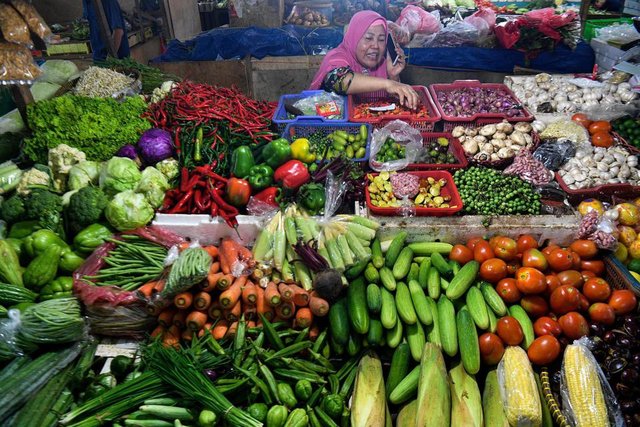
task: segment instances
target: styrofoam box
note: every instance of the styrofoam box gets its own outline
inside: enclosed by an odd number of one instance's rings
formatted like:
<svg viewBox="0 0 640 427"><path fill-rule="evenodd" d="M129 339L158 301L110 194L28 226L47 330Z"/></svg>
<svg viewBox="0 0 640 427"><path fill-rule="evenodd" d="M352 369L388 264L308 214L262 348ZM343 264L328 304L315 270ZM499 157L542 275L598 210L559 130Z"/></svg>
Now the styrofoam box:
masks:
<svg viewBox="0 0 640 427"><path fill-rule="evenodd" d="M153 225L162 227L182 237L204 244L217 244L221 238L228 237L239 238L244 244L251 245L256 238L260 229L264 226L262 217L242 215L237 216L238 224L237 231L227 225L220 217L212 218L208 215L202 214L162 214L158 213L153 221Z"/></svg>
<svg viewBox="0 0 640 427"><path fill-rule="evenodd" d="M624 9L623 13L636 16L640 16L640 1L634 1L626 0L625 2Z"/></svg>
<svg viewBox="0 0 640 427"><path fill-rule="evenodd" d="M590 40L590 44L594 51L596 56L596 62L599 67L607 70L611 70L615 64L632 57L640 53L640 47L635 47L626 51L622 50L596 38Z"/></svg>

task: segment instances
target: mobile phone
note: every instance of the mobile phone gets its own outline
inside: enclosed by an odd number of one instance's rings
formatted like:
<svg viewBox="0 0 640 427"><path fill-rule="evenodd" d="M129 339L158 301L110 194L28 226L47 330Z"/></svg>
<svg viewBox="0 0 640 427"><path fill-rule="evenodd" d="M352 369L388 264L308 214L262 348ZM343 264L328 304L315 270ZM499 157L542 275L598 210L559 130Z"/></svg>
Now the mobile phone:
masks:
<svg viewBox="0 0 640 427"><path fill-rule="evenodd" d="M392 60L392 65L396 65L398 58L398 54L396 50L396 46L392 36L389 32L387 39L386 47L389 55Z"/></svg>

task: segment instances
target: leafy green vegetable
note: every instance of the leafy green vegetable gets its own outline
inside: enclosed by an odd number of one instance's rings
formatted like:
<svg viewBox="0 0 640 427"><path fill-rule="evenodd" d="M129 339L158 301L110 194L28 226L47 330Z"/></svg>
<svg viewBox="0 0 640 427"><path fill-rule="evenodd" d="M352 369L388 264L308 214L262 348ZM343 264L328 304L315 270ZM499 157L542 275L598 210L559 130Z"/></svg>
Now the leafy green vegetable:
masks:
<svg viewBox="0 0 640 427"><path fill-rule="evenodd" d="M100 169L100 163L91 161L84 161L75 165L70 169L67 183L69 190L74 190L82 188L92 184L97 186Z"/></svg>
<svg viewBox="0 0 640 427"><path fill-rule="evenodd" d="M140 97L129 97L122 103L110 98L90 98L67 95L28 105L28 117L29 125L33 131L33 137L25 140L24 153L33 160L42 163L46 163L49 149L64 143L86 152L87 160L108 160L125 144L135 142L143 132L151 127L148 121L140 117L147 107L145 103Z"/></svg>
<svg viewBox="0 0 640 427"><path fill-rule="evenodd" d="M142 193L153 208L159 208L162 204L164 200L166 190L170 189L170 186L165 176L157 169L153 167L146 167L142 173L142 176L135 190L138 193Z"/></svg>
<svg viewBox="0 0 640 427"><path fill-rule="evenodd" d="M24 200L19 194L15 193L11 197L3 202L0 206L0 218L9 224L11 224L19 220L24 217L25 213Z"/></svg>
<svg viewBox="0 0 640 427"><path fill-rule="evenodd" d="M97 222L102 218L105 209L109 202L108 198L100 188L88 186L81 189L71 196L69 201L69 205L66 212L70 227L72 231L77 232L85 227Z"/></svg>
<svg viewBox="0 0 640 427"><path fill-rule="evenodd" d="M144 226L153 219L154 213L154 209L147 201L144 195L130 191L125 191L115 195L115 197L110 201L105 210L105 215L110 224L121 231L130 230Z"/></svg>
<svg viewBox="0 0 640 427"><path fill-rule="evenodd" d="M113 195L120 192L128 190L134 190L141 178L141 173L136 163L131 159L123 157L113 157L103 165L103 169L100 176L100 185L107 195Z"/></svg>

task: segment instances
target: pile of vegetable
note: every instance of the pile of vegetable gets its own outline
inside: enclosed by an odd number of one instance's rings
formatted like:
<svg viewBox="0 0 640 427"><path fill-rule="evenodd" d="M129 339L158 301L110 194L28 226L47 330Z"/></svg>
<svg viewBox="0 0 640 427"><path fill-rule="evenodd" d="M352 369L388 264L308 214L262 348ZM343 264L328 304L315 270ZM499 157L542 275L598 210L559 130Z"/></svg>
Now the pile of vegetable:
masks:
<svg viewBox="0 0 640 427"><path fill-rule="evenodd" d="M367 187L367 192L371 200L371 205L379 207L402 207L407 201L416 207L435 208L456 208L455 203L452 203L451 190L447 185L451 186L445 178L437 179L430 177L422 178L410 173L383 172L376 175L368 174L367 178L370 183Z"/></svg>
<svg viewBox="0 0 640 427"><path fill-rule="evenodd" d="M107 98L118 96L130 89L134 81L134 79L121 73L108 69L92 66L82 73L73 90L74 93L79 96Z"/></svg>
<svg viewBox="0 0 640 427"><path fill-rule="evenodd" d="M485 125L480 128L457 126L452 130L452 135L459 139L467 156L478 162L493 162L512 158L523 149L532 149L534 145L533 133L533 128L530 123L523 122L519 122L514 125L505 120L499 123Z"/></svg>
<svg viewBox="0 0 640 427"><path fill-rule="evenodd" d="M138 73L142 84L142 93L148 95L153 93L155 89L160 88L164 82L170 81L177 82L181 81L183 79L175 75L162 72L159 68L150 66L140 63L129 57L119 59L109 56L104 62L97 65L107 67L121 72L128 73L134 72Z"/></svg>
<svg viewBox="0 0 640 427"><path fill-rule="evenodd" d="M355 105L353 114L350 118L350 120L358 121L385 118L393 119L399 116L416 119L426 119L430 117L428 107L421 101L415 110L410 109L393 100L380 99L376 101L359 103ZM376 111L375 107L385 107L393 104L395 108L382 111Z"/></svg>
<svg viewBox="0 0 640 427"><path fill-rule="evenodd" d="M382 163L405 158L405 149L404 145L397 143L393 138L388 136L376 154L375 161Z"/></svg>
<svg viewBox="0 0 640 427"><path fill-rule="evenodd" d="M612 126L613 130L619 134L628 143L636 148L640 148L640 136L638 133L638 121L633 119L629 117L618 119L612 122Z"/></svg>
<svg viewBox="0 0 640 427"><path fill-rule="evenodd" d="M521 117L526 115L526 112L518 99L505 89L495 88L487 88L479 86L473 87L464 87L441 90L436 90L436 99L445 115L455 117L471 117L477 114L503 114L507 117Z"/></svg>

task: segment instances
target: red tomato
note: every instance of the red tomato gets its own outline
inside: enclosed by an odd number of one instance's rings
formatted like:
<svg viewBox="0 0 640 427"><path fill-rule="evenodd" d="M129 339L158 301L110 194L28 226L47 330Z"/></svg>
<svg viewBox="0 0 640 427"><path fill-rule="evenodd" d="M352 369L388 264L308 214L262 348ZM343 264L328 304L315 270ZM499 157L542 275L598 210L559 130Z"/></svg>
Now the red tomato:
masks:
<svg viewBox="0 0 640 427"><path fill-rule="evenodd" d="M557 338L552 335L545 335L537 338L533 341L527 350L527 353L530 361L535 364L542 366L550 364L557 359L561 352L561 345Z"/></svg>
<svg viewBox="0 0 640 427"><path fill-rule="evenodd" d="M463 265L472 260L473 260L473 251L466 246L459 244L455 244L449 254L449 259L457 262L461 265Z"/></svg>
<svg viewBox="0 0 640 427"><path fill-rule="evenodd" d="M612 136L609 132L603 132L596 132L591 135L591 142L593 146L598 147L603 147L607 148L613 146L614 142L615 142Z"/></svg>
<svg viewBox="0 0 640 427"><path fill-rule="evenodd" d="M555 271L562 271L570 269L573 267L573 258L571 252L567 250L560 248L556 248L558 249L553 249L547 257L550 267Z"/></svg>
<svg viewBox="0 0 640 427"><path fill-rule="evenodd" d="M589 326L587 320L580 314L576 312L569 312L559 318L559 324L564 334L567 338L575 340L580 338L580 337L588 335L589 331Z"/></svg>
<svg viewBox="0 0 640 427"><path fill-rule="evenodd" d="M606 133L610 132L612 128L611 127L610 123L607 121L595 121L591 123L591 124L588 128L591 135L601 132L606 132Z"/></svg>
<svg viewBox="0 0 640 427"><path fill-rule="evenodd" d="M466 246L473 251L477 243L485 240L481 237L473 237L467 241Z"/></svg>
<svg viewBox="0 0 640 427"><path fill-rule="evenodd" d="M580 239L573 242L569 247L572 251L578 254L583 259L590 259L596 256L598 252L598 249L594 241L584 239Z"/></svg>
<svg viewBox="0 0 640 427"><path fill-rule="evenodd" d="M561 328L557 321L548 316L544 316L537 319L534 323L534 331L536 336L549 335L559 336L562 332Z"/></svg>
<svg viewBox="0 0 640 427"><path fill-rule="evenodd" d="M561 286L561 282L555 274L550 274L545 276L545 278L547 286L547 291L546 293L550 296L552 292L556 289Z"/></svg>
<svg viewBox="0 0 640 427"><path fill-rule="evenodd" d="M488 259L495 258L495 254L488 242L483 240L476 243L476 244L473 250L474 254L474 258L477 262L482 263Z"/></svg>
<svg viewBox="0 0 640 427"><path fill-rule="evenodd" d="M595 273L591 271L586 270L582 270L581 273L583 277L583 281L586 283L587 280L591 278L597 277Z"/></svg>
<svg viewBox="0 0 640 427"><path fill-rule="evenodd" d="M567 285L575 287L579 289L583 284L583 278L581 273L575 270L567 270L560 272L556 275L562 286L563 285Z"/></svg>
<svg viewBox="0 0 640 427"><path fill-rule="evenodd" d="M587 129L588 129L592 122L588 117L586 114L580 113L575 113L571 118L571 120L579 124Z"/></svg>
<svg viewBox="0 0 640 427"><path fill-rule="evenodd" d="M578 311L583 312L587 312L590 304L587 298L581 293L580 294L580 302Z"/></svg>
<svg viewBox="0 0 640 427"><path fill-rule="evenodd" d="M552 311L556 314L564 314L578 309L580 305L580 293L575 287L565 285L559 287L551 293L550 302Z"/></svg>
<svg viewBox="0 0 640 427"><path fill-rule="evenodd" d="M479 274L482 279L494 284L505 278L507 275L507 264L502 259L496 258L492 258L483 262L480 267Z"/></svg>
<svg viewBox="0 0 640 427"><path fill-rule="evenodd" d="M506 261L509 261L515 258L517 253L518 254L516 241L508 237L500 236L495 241L495 246L492 247L497 257Z"/></svg>
<svg viewBox="0 0 640 427"><path fill-rule="evenodd" d="M515 275L516 271L522 266L520 262L516 260L512 260L507 263L507 272L508 276L512 276Z"/></svg>
<svg viewBox="0 0 640 427"><path fill-rule="evenodd" d="M572 259L572 268L575 270L579 270L581 267L581 258L577 253L570 250L568 251L571 253Z"/></svg>
<svg viewBox="0 0 640 427"><path fill-rule="evenodd" d="M511 278L505 278L497 283L496 290L503 300L508 303L514 303L518 302L521 298L521 294L517 286L515 279Z"/></svg>
<svg viewBox="0 0 640 427"><path fill-rule="evenodd" d="M489 332L482 334L479 338L479 346L481 357L483 362L489 365L495 365L499 363L504 353L504 345L500 337L495 334Z"/></svg>
<svg viewBox="0 0 640 427"><path fill-rule="evenodd" d="M523 338L523 332L520 324L516 318L509 316L505 316L498 320L497 325L497 333L504 343L508 345L518 345L522 342Z"/></svg>
<svg viewBox="0 0 640 427"><path fill-rule="evenodd" d="M532 267L542 271L546 270L548 267L548 262L543 253L538 250L539 249L531 248L524 251L522 255L522 265L525 267Z"/></svg>
<svg viewBox="0 0 640 427"><path fill-rule="evenodd" d="M597 276L602 276L605 271L605 265L603 261L599 260L582 260L580 269L593 272Z"/></svg>
<svg viewBox="0 0 640 427"><path fill-rule="evenodd" d="M526 295L521 299L520 304L524 309L531 317L536 318L546 315L549 311L549 306L545 298L537 295Z"/></svg>
<svg viewBox="0 0 640 427"><path fill-rule="evenodd" d="M615 313L612 307L605 303L598 302L591 305L588 310L589 315L590 319L594 322L603 324L608 326L612 325L615 321Z"/></svg>
<svg viewBox="0 0 640 427"><path fill-rule="evenodd" d="M518 253L524 253L525 250L530 248L537 249L538 247L538 243L536 239L530 235L527 234L519 236L516 242L517 248Z"/></svg>
<svg viewBox="0 0 640 427"><path fill-rule="evenodd" d="M558 245L554 244L549 244L549 245L544 248L543 248L541 252L546 256L549 256L553 250L560 248Z"/></svg>
<svg viewBox="0 0 640 427"><path fill-rule="evenodd" d="M632 291L628 290L614 290L611 295L608 302L613 309L616 315L624 315L633 311L637 306L637 300L635 295Z"/></svg>
<svg viewBox="0 0 640 427"><path fill-rule="evenodd" d="M521 293L528 294L536 294L544 292L546 289L546 280L545 275L535 268L527 267L521 267L516 273L516 284Z"/></svg>
<svg viewBox="0 0 640 427"><path fill-rule="evenodd" d="M611 294L611 289L609 284L602 278L595 277L587 280L583 286L582 291L586 298L591 302L603 302L607 301Z"/></svg>

